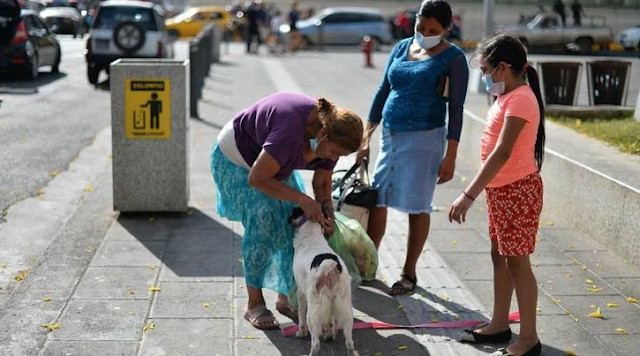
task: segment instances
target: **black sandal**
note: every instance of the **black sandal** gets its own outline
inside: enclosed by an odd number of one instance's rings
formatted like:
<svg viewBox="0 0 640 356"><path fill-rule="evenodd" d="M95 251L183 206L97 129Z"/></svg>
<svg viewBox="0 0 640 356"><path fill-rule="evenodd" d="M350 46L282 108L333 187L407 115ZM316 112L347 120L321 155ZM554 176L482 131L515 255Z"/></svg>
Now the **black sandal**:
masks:
<svg viewBox="0 0 640 356"><path fill-rule="evenodd" d="M463 342L466 342L478 344L497 344L509 342L512 337L512 332L510 328L503 331L493 334L480 334L473 330L468 329L461 333L459 340Z"/></svg>
<svg viewBox="0 0 640 356"><path fill-rule="evenodd" d="M393 284L387 293L391 295L396 295L411 294L414 292L417 285L417 277L411 278L407 274L403 272L400 277L400 279Z"/></svg>

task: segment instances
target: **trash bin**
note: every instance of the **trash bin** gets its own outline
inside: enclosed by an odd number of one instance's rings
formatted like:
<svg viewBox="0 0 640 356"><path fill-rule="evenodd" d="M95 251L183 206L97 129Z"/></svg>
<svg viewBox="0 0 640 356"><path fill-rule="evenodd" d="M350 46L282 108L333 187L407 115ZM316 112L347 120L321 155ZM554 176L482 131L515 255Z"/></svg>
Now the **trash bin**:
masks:
<svg viewBox="0 0 640 356"><path fill-rule="evenodd" d="M590 105L625 105L628 88L631 62L625 61L593 61L587 63L587 77L589 89L589 99Z"/></svg>
<svg viewBox="0 0 640 356"><path fill-rule="evenodd" d="M582 63L576 62L542 62L538 64L541 73L543 97L546 105L562 105L573 106L577 105L578 89L581 75Z"/></svg>

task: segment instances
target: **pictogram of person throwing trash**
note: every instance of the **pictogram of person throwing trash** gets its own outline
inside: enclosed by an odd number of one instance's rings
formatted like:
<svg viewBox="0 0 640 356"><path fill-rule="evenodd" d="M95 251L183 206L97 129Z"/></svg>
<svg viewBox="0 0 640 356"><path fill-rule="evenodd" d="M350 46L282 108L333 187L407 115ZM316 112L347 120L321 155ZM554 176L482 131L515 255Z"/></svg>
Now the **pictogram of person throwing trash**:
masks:
<svg viewBox="0 0 640 356"><path fill-rule="evenodd" d="M162 111L162 101L158 100L158 96L155 92L151 94L151 99L145 103L140 106L144 108L149 106L150 114L150 123L151 129L159 129L159 124L160 114Z"/></svg>

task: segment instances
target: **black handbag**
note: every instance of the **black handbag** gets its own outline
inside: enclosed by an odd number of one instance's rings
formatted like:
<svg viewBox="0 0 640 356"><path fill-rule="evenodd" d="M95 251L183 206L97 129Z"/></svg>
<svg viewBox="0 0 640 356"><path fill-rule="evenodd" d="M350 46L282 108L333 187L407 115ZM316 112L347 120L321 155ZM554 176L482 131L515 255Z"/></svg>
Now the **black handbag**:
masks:
<svg viewBox="0 0 640 356"><path fill-rule="evenodd" d="M356 163L348 170L336 171L334 173L346 172L341 178L334 178L332 182L332 196L335 202L336 211L340 211L343 205L346 204L369 209L373 208L377 202L377 191L369 185L368 167L368 163L366 159L360 164Z"/></svg>

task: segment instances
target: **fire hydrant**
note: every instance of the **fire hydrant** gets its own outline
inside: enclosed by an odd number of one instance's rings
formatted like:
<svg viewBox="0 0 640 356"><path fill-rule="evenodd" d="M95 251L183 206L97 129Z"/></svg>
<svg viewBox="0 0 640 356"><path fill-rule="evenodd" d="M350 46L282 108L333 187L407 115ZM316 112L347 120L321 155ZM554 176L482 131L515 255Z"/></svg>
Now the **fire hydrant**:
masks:
<svg viewBox="0 0 640 356"><path fill-rule="evenodd" d="M360 50L364 53L365 57L365 64L364 66L368 68L373 68L374 66L372 62L371 54L372 54L374 48L374 44L375 40L370 37L369 35L365 35L362 39L361 43L360 44Z"/></svg>

